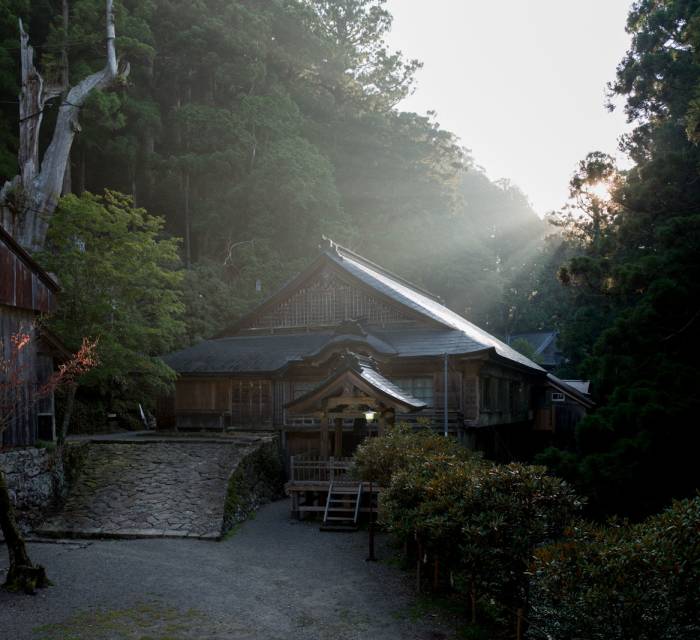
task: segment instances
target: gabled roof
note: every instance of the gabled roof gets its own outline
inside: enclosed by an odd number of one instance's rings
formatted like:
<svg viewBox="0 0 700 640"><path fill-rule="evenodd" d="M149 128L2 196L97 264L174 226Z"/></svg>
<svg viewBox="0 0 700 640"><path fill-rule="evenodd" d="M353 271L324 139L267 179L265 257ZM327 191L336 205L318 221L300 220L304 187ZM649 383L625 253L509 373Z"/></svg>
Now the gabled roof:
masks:
<svg viewBox="0 0 700 640"><path fill-rule="evenodd" d="M401 279L361 256L337 244L333 244L331 249L325 253L334 263L368 286L404 306L432 321L462 333L482 349L494 349L497 354L507 359L537 370L542 371L541 367L489 333L481 329L444 305L439 299L405 280Z"/></svg>
<svg viewBox="0 0 700 640"><path fill-rule="evenodd" d="M571 399L577 402L587 408L591 408L595 406L595 402L590 397L587 393L583 393L569 382L584 382L582 381L565 381L560 379L553 375L548 373L547 376L547 383L552 387L563 393Z"/></svg>
<svg viewBox="0 0 700 640"><path fill-rule="evenodd" d="M287 403L286 408L293 412L307 412L313 404L320 406L323 400L342 390L343 385L352 382L364 392L370 394L383 404L403 412L420 410L426 407L426 403L406 393L377 370L375 361L347 350L340 358L338 363L329 377L307 393Z"/></svg>
<svg viewBox="0 0 700 640"><path fill-rule="evenodd" d="M464 354L490 350L502 358L540 372L544 369L503 342L446 307L439 298L348 249L328 240L329 245L309 267L219 337L233 339L256 318L290 296L312 276L327 265L341 271L378 298L400 309L423 325L413 337L431 342L412 354L402 354L406 343L400 336L411 336L411 328L398 332L388 342L394 346L399 355L421 355ZM449 345L445 345L445 334L449 332ZM442 329L441 340L435 341ZM459 343L459 348L453 349L454 343ZM395 340L405 343L399 346Z"/></svg>
<svg viewBox="0 0 700 640"><path fill-rule="evenodd" d="M536 354L541 354L548 348L557 337L557 331L540 331L538 332L529 332L513 334L510 337L508 341L510 344L519 339L524 340L530 344Z"/></svg>

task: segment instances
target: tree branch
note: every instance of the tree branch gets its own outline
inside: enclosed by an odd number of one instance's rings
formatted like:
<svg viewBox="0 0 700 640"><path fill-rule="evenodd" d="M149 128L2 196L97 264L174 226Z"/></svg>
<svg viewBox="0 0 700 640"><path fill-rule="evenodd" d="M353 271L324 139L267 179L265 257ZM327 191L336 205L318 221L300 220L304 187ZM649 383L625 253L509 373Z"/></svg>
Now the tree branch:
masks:
<svg viewBox="0 0 700 640"><path fill-rule="evenodd" d="M44 91L43 80L33 64L33 49L28 43L28 37L20 20L22 72L22 91L20 97L20 181L15 180L5 185L0 193L2 204L6 204L10 197L15 198L15 205L21 212L21 216L11 218L16 221L15 228L10 230L20 243L31 251L40 250L44 245L50 219L61 195L64 177L74 137L80 130L78 119L79 111L93 91L108 88L129 74L128 64L120 70L116 54L113 0L106 0L105 8L106 22L106 64L104 68L88 76L70 89L60 105L53 135L39 168L39 150L38 143L43 110L45 101L58 95L54 87L48 87ZM22 188L20 194L15 193L19 182ZM9 215L2 215L3 220L10 219Z"/></svg>

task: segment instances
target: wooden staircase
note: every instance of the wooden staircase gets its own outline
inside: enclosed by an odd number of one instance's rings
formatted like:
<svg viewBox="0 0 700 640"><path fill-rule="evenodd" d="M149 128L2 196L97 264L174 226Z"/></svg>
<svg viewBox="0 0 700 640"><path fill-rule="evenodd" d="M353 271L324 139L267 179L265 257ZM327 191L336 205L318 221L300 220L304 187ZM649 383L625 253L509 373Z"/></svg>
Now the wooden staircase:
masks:
<svg viewBox="0 0 700 640"><path fill-rule="evenodd" d="M345 481L337 482L332 481L329 486L321 531L356 531L358 526L360 507L362 496L362 483Z"/></svg>

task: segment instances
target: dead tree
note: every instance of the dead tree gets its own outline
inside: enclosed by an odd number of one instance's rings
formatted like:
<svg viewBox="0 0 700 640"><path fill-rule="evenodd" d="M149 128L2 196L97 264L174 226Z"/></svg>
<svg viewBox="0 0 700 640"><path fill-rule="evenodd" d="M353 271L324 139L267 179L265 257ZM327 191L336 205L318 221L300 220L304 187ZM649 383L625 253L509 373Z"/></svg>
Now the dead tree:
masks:
<svg viewBox="0 0 700 640"><path fill-rule="evenodd" d="M116 56L113 0L106 0L106 64L104 68L88 76L66 92L61 86L45 85L42 77L34 65L34 52L21 20L19 24L21 49L21 78L19 138L19 162L20 174L5 184L0 192L0 222L29 252L43 249L50 219L60 198L73 139L80 130L78 118L80 110L93 91L105 89L124 81L129 71L128 64L120 67ZM44 110L48 102L55 99L60 99L54 133L41 161L39 157L39 139Z"/></svg>

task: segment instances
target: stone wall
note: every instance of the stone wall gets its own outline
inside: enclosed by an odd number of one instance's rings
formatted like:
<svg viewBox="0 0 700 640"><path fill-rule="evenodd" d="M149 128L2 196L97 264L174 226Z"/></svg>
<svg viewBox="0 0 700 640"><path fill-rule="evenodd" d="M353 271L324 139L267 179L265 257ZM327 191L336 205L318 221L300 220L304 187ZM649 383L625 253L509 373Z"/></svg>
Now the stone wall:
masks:
<svg viewBox="0 0 700 640"><path fill-rule="evenodd" d="M57 506L66 495L69 484L79 472L80 462L84 453L84 446L72 445L64 448L63 456L59 455L57 450L30 447L0 452L0 466L5 472L10 498L15 506L18 522L23 529L33 526L49 511Z"/></svg>
<svg viewBox="0 0 700 640"><path fill-rule="evenodd" d="M229 477L223 518L222 533L224 534L230 530L237 524L244 521L261 506L284 495L284 484L286 476L282 454L278 438L269 440L244 457Z"/></svg>

